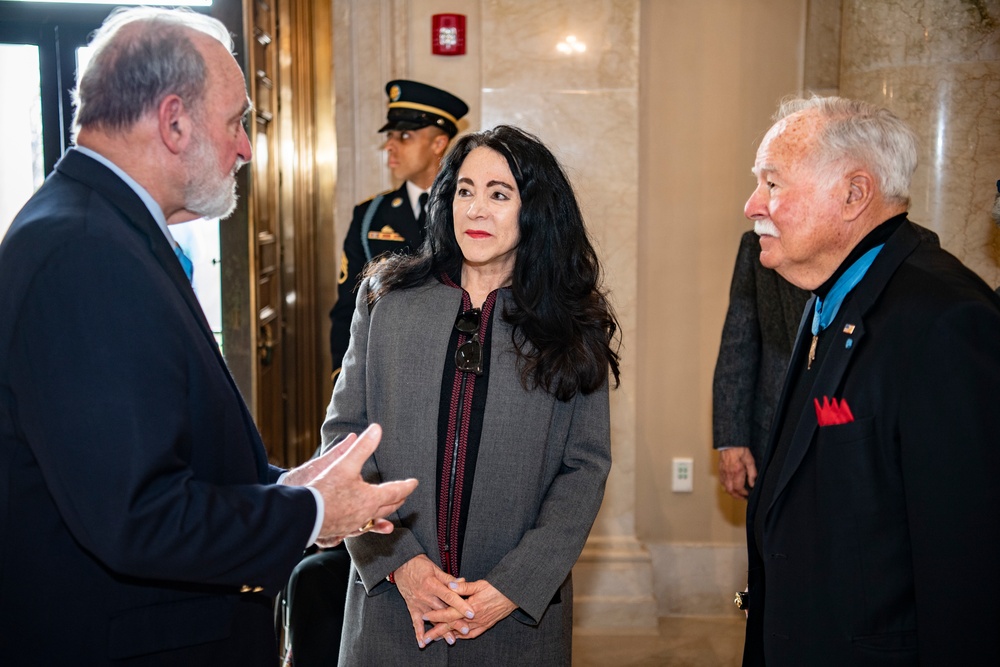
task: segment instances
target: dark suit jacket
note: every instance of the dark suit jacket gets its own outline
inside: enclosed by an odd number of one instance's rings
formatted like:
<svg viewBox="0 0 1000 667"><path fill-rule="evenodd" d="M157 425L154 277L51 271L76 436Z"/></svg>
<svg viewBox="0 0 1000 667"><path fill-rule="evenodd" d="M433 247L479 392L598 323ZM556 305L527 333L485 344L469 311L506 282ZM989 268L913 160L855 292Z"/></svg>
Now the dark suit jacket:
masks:
<svg viewBox="0 0 1000 667"><path fill-rule="evenodd" d="M782 384L805 304L810 297L810 293L791 284L771 269L763 267L759 260L760 248L757 235L751 230L744 233L741 239L731 284L729 308L726 315L713 383L713 447L749 447L758 465L762 459Z"/></svg>
<svg viewBox="0 0 1000 667"><path fill-rule="evenodd" d="M802 414L785 414L790 384L782 392L766 462L748 504L749 591L751 595L744 665L994 665L1000 652L1000 611L995 592L1000 589L1000 483L1000 414L994 404L1000 393L1000 300L984 282L904 220L823 335L833 336L829 350L814 363L809 400ZM854 419L847 423L820 426L813 398L846 400ZM795 429L783 468L771 470L768 466L782 428ZM801 372L812 334L805 328L797 340L788 379ZM759 505L768 475L779 475L770 506ZM756 543L754 525L762 519L763 544Z"/></svg>
<svg viewBox="0 0 1000 667"><path fill-rule="evenodd" d="M0 248L0 594L0 654L4 663L31 665L212 664L273 665L276 659L270 598L284 585L310 534L317 512L309 490L271 485L279 471L269 466L255 426L227 369L197 301L166 238L136 194L104 165L71 150L16 218Z"/></svg>
<svg viewBox="0 0 1000 667"><path fill-rule="evenodd" d="M333 371L339 371L350 340L350 329L355 307L356 291L360 274L369 260L387 253L415 251L423 241L424 229L414 216L404 182L397 190L384 193L372 220L369 233L363 233L362 225L365 214L375 198L368 199L355 207L350 228L345 238L338 281L338 298L329 315L331 320L330 344ZM365 246L366 239L370 256L366 255Z"/></svg>

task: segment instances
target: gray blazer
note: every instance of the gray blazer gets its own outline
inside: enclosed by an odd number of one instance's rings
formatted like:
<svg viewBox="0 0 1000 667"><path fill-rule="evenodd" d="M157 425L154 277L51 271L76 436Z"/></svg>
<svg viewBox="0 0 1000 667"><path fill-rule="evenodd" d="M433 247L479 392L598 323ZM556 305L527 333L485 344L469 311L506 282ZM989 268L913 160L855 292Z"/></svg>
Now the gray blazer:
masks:
<svg viewBox="0 0 1000 667"><path fill-rule="evenodd" d="M756 234L751 229L742 236L732 280L729 306L725 320L713 384L713 447L749 447L758 466L763 459L769 431L805 305L811 295L808 291L795 287L771 269L763 267L759 260L760 249Z"/></svg>
<svg viewBox="0 0 1000 667"><path fill-rule="evenodd" d="M383 425L383 441L362 472L370 481L415 477L422 483L392 518L397 528L390 536L366 535L346 541L353 563L340 659L342 665L423 664L569 664L572 621L571 567L577 561L600 506L611 463L608 388L562 403L541 389L525 390L520 383L510 329L500 316L510 296L502 290L493 320L488 397L462 554L461 573L467 580L485 579L518 605L518 610L475 640L460 640L452 647L441 641L419 650L403 597L385 577L414 556L424 553L438 565L435 491L439 400L448 340L461 305L461 291L434 280L422 287L386 294L369 313L367 280L359 290L350 343L322 430L324 447L372 422Z"/></svg>

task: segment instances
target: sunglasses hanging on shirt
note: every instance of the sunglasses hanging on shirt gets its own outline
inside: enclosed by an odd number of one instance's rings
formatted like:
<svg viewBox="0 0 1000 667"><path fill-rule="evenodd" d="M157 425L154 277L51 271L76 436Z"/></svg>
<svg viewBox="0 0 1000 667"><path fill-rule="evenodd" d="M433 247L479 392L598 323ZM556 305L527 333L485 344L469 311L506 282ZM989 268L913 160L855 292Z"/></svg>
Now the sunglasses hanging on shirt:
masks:
<svg viewBox="0 0 1000 667"><path fill-rule="evenodd" d="M455 356L455 363L458 370L464 372L471 372L478 376L482 375L483 371L482 364L482 346L479 340L479 329L481 312L479 308L474 308L463 312L458 315L455 322L455 328L460 332L467 335L471 334L472 338L458 347Z"/></svg>

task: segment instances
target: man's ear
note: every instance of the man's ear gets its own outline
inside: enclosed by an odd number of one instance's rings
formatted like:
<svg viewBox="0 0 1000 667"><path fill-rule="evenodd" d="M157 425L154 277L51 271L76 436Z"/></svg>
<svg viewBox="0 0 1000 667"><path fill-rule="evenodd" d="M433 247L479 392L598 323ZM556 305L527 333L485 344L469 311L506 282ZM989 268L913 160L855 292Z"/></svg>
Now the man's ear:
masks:
<svg viewBox="0 0 1000 667"><path fill-rule="evenodd" d="M177 95L172 94L165 97L161 102L158 108L158 126L161 139L164 145L174 154L179 154L186 148L191 139L192 125L190 114L182 99Z"/></svg>
<svg viewBox="0 0 1000 667"><path fill-rule="evenodd" d="M854 171L849 177L847 195L843 207L845 219L855 220L864 212L874 199L875 193L875 182L871 174L862 170Z"/></svg>
<svg viewBox="0 0 1000 667"><path fill-rule="evenodd" d="M432 148L435 154L439 158L443 158L451 139L447 134L442 132L442 133L436 135L432 141Z"/></svg>

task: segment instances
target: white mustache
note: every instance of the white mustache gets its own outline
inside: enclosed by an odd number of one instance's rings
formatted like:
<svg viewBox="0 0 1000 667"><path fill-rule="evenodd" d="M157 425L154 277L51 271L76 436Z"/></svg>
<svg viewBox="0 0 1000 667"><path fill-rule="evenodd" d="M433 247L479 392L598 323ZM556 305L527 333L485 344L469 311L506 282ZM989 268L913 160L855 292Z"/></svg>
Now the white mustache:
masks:
<svg viewBox="0 0 1000 667"><path fill-rule="evenodd" d="M754 224L754 232L759 236L763 236L765 235L780 238L780 232L771 220L756 220Z"/></svg>

